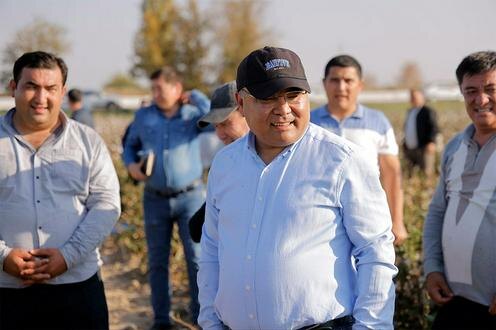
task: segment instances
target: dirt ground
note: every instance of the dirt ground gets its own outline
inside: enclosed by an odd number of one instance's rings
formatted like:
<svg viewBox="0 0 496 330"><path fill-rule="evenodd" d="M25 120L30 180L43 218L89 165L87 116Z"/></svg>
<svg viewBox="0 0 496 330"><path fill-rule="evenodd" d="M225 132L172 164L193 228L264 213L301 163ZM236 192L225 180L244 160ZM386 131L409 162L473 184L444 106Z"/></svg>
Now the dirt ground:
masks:
<svg viewBox="0 0 496 330"><path fill-rule="evenodd" d="M153 314L150 303L150 288L148 284L147 277L140 271L139 267L141 260L136 257L132 257L126 258L119 254L116 249L111 247L110 244L105 244L101 251L104 264L102 267L102 276L104 281L109 311L110 326L110 330L147 330L152 326L153 320ZM183 283L174 283L174 274L172 274L173 287L172 310L171 316L174 323L174 329L184 329L197 330L190 322L187 308L189 301L187 289Z"/></svg>

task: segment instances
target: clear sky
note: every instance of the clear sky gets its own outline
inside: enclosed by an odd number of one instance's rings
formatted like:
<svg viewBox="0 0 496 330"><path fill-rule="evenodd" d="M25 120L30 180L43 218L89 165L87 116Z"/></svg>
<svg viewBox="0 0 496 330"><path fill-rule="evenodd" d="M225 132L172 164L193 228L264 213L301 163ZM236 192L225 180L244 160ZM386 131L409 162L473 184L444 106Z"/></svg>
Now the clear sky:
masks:
<svg viewBox="0 0 496 330"><path fill-rule="evenodd" d="M263 0L266 7L263 23L275 37L275 45L292 49L302 58L311 85L318 88L326 62L333 56L342 53L353 55L361 62L365 73L373 76L382 84L392 84L399 74L402 64L408 61L418 62L425 83L454 81L454 70L462 58L473 51L491 49L496 51L496 31L494 23L496 10L496 0L354 0L345 1L325 0ZM59 24L67 30L67 35L72 51L64 57L69 66L69 87L99 88L115 73L128 71L132 64L134 36L140 25L141 15L140 8L141 0L0 0L0 52L16 31L38 18ZM198 0L204 8L223 0Z"/></svg>

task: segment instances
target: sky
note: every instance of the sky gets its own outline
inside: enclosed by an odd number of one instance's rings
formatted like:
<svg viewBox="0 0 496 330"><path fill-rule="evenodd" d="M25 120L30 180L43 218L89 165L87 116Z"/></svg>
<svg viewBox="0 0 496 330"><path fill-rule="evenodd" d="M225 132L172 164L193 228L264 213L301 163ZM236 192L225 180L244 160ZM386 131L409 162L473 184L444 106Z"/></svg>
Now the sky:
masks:
<svg viewBox="0 0 496 330"><path fill-rule="evenodd" d="M496 31L495 26L496 0L353 0L346 1L324 0L264 0L264 14L260 19L274 41L273 45L291 49L301 57L311 86L316 91L320 90L323 70L328 60L336 55L345 53L354 56L362 65L365 76L373 76L378 83L386 85L394 84L405 62L417 62L425 83L438 83L455 82L454 71L462 58L472 52L480 50L496 50ZM70 52L63 56L69 67L68 86L89 89L99 89L115 74L129 71L132 66L133 50L133 41L141 23L141 0L0 0L0 53L19 30L38 18L58 24L66 29L66 36L71 46ZM223 0L197 0L203 8L209 8Z"/></svg>

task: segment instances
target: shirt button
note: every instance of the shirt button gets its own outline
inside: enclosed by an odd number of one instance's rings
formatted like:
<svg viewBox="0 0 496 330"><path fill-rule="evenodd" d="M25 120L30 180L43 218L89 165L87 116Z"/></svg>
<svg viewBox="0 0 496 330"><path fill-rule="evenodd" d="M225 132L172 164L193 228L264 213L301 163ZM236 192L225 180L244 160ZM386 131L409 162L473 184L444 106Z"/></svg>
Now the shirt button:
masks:
<svg viewBox="0 0 496 330"><path fill-rule="evenodd" d="M39 179L39 176L36 176L36 179Z"/></svg>
<svg viewBox="0 0 496 330"><path fill-rule="evenodd" d="M251 255L247 255L246 258L247 260L251 260L252 258L252 256Z"/></svg>
<svg viewBox="0 0 496 330"><path fill-rule="evenodd" d="M257 227L255 223L254 223L250 226L254 229Z"/></svg>
<svg viewBox="0 0 496 330"><path fill-rule="evenodd" d="M41 230L42 228L42 226L40 226L37 228Z"/></svg>
<svg viewBox="0 0 496 330"><path fill-rule="evenodd" d="M248 315L250 319L254 319L255 318L254 314L250 314Z"/></svg>
<svg viewBox="0 0 496 330"><path fill-rule="evenodd" d="M40 200L35 201L38 203L40 203Z"/></svg>
<svg viewBox="0 0 496 330"><path fill-rule="evenodd" d="M259 201L262 201L262 197L260 195L258 198Z"/></svg>
<svg viewBox="0 0 496 330"><path fill-rule="evenodd" d="M251 288L250 285L246 285L245 288L246 291L250 291Z"/></svg>

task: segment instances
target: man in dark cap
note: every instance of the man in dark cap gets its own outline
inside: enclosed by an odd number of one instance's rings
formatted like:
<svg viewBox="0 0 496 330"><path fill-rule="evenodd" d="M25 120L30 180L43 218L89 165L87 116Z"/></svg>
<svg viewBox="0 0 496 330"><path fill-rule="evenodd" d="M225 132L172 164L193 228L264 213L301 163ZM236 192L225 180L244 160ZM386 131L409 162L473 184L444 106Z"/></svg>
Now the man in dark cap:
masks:
<svg viewBox="0 0 496 330"><path fill-rule="evenodd" d="M208 182L205 223L202 236L198 278L200 309L199 324L204 329L349 329L353 328L393 329L394 287L392 279L396 273L390 215L385 195L379 180L378 169L362 156L356 146L342 138L310 123L308 94L310 90L301 61L295 53L283 48L266 47L252 52L238 65L236 101L251 130L248 134L222 149L213 160Z"/></svg>
<svg viewBox="0 0 496 330"><path fill-rule="evenodd" d="M247 133L249 128L244 117L238 110L235 94L236 92L236 82L232 81L217 88L212 95L210 112L203 116L198 122L199 128L204 128L211 124L214 125L216 134L223 143L227 145L233 142ZM205 216L205 202L198 211L193 216L189 222L190 233L193 241L200 242L201 236L201 232Z"/></svg>

